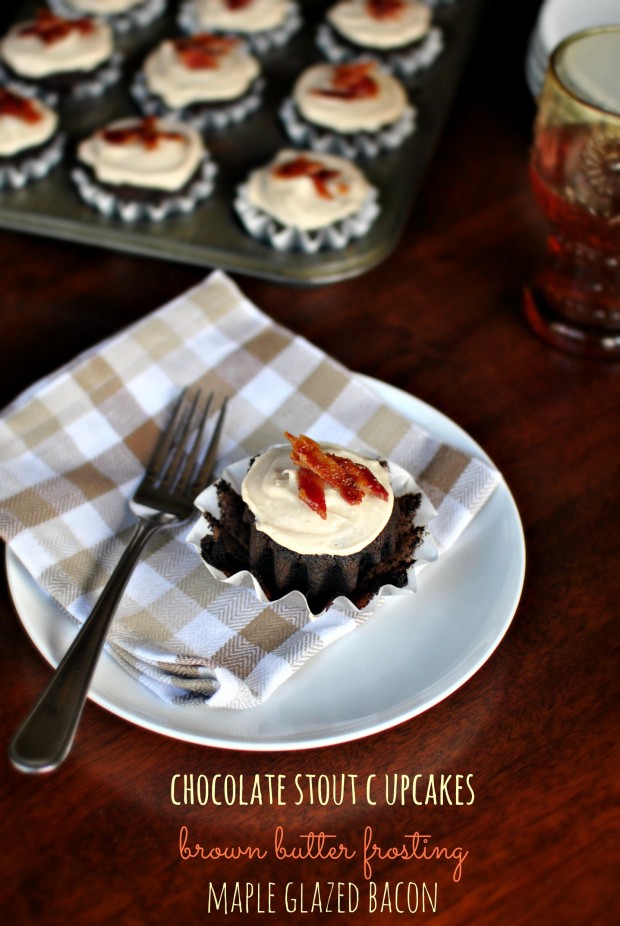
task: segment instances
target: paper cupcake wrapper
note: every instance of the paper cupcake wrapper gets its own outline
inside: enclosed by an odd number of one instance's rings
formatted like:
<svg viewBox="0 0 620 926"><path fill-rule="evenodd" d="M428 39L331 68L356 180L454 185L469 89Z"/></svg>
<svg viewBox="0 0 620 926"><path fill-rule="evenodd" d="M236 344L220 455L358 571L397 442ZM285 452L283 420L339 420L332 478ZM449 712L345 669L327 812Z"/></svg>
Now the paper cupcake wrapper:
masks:
<svg viewBox="0 0 620 926"><path fill-rule="evenodd" d="M153 94L148 87L144 73L140 71L135 77L131 87L132 96L143 113L147 115L178 117L201 132L211 129L219 130L242 122L257 110L262 102L265 85L265 81L262 77L255 80L245 94L227 104L218 101L217 107L209 108L209 102L197 100L194 108L187 107L176 109L170 107L159 97Z"/></svg>
<svg viewBox="0 0 620 926"><path fill-rule="evenodd" d="M19 152L15 155L20 160L13 164L0 165L0 189L18 189L30 182L41 179L48 175L52 169L60 163L63 157L66 140L65 134L59 133L44 148L39 150L36 155L28 156Z"/></svg>
<svg viewBox="0 0 620 926"><path fill-rule="evenodd" d="M98 14L98 18L105 20L115 32L122 34L136 28L145 28L163 13L166 8L166 0L143 0L143 2L132 8L118 13L106 15L102 13ZM84 15L83 11L78 10L70 3L65 0L48 0L48 5L57 15L67 18L77 18Z"/></svg>
<svg viewBox="0 0 620 926"><path fill-rule="evenodd" d="M280 108L280 117L288 136L295 145L309 148L320 153L333 153L352 159L359 157L371 159L386 151L394 150L400 146L406 138L414 132L416 125L417 111L412 105L408 105L399 119L392 124L374 133L362 132L343 134L309 123L301 116L293 98L286 98Z"/></svg>
<svg viewBox="0 0 620 926"><path fill-rule="evenodd" d="M205 156L199 175L183 193L176 194L172 193L161 202L156 204L135 200L121 199L108 189L101 187L91 175L78 165L71 171L71 176L76 185L81 196L86 203L108 217L116 217L127 222L145 220L159 222L173 215L189 213L212 192L217 169L210 157Z"/></svg>
<svg viewBox="0 0 620 926"><path fill-rule="evenodd" d="M376 61L391 73L399 77L408 78L430 67L436 60L444 49L444 34L441 28L434 25L420 42L405 49L391 49L383 51L369 48L356 47L345 40L341 40L331 25L324 23L319 26L316 36L317 45L327 60L337 64L354 60L363 54L365 59Z"/></svg>
<svg viewBox="0 0 620 926"><path fill-rule="evenodd" d="M248 32L236 33L212 29L210 31L242 38L246 41L251 50L258 55L263 55L286 45L302 26L303 20L297 3L293 1L283 22L277 28L254 33ZM178 21L179 28L186 33L196 33L204 30L196 13L193 0L183 0L179 10Z"/></svg>
<svg viewBox="0 0 620 926"><path fill-rule="evenodd" d="M16 91L36 98L53 108L59 107L67 102L72 103L82 102L97 98L103 94L109 87L117 83L121 78L122 55L115 51L108 61L98 66L90 77L80 76L75 83L67 87L65 92L61 92L34 80L30 80L13 72L7 72L0 64L0 81L5 80L9 81ZM57 76L62 76L60 71Z"/></svg>
<svg viewBox="0 0 620 926"><path fill-rule="evenodd" d="M289 251L298 250L311 255L321 250L336 250L345 247L351 240L359 238L366 234L380 211L378 203L378 191L373 187L364 202L357 212L334 223L318 229L306 230L285 226L267 213L253 205L248 198L248 185L244 183L238 187L234 207L245 228L252 237L266 242L278 251Z"/></svg>
<svg viewBox="0 0 620 926"><path fill-rule="evenodd" d="M424 528L423 539L415 551L416 561L407 572L407 584L403 587L397 587L389 584L382 586L364 609L358 609L346 596L339 596L320 613L313 614L303 594L294 590L276 601L284 602L291 599L303 601L309 617L316 618L326 611L334 609L367 617L374 612L385 598L414 594L417 589L416 574L422 566L436 560L438 556L438 549L428 524L436 514L436 510L410 474L390 461L389 468L394 493L396 497L411 493L421 493L422 500L413 522L415 526ZM214 579L226 585L245 588L254 591L259 601L266 603L270 602L257 580L247 569L228 576L202 559L208 571ZM253 458L247 458L230 465L224 471L221 478L228 482L237 493L241 495L241 485ZM220 513L216 482L198 496L195 503L200 512L207 512L219 520ZM202 539L210 533L210 527L206 519L201 515L185 539L200 552Z"/></svg>

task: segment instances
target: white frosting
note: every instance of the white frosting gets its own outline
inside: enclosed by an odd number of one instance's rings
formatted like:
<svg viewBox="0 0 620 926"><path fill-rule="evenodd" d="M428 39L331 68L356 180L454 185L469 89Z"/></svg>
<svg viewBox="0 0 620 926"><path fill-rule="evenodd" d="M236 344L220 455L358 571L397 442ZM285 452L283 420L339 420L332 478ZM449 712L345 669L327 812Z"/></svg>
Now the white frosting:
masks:
<svg viewBox="0 0 620 926"><path fill-rule="evenodd" d="M345 556L358 552L371 543L386 525L392 511L394 498L388 473L379 462L365 459L347 450L330 445L322 445L323 449L347 457L367 467L388 491L389 501L370 495L365 496L360 504L350 506L331 486L324 487L328 516L324 519L298 498L297 467L290 461L291 446L271 447L255 460L242 484L242 497L256 518L256 527L286 548L305 555L326 554Z"/></svg>
<svg viewBox="0 0 620 926"><path fill-rule="evenodd" d="M32 99L30 103L42 117L37 122L29 122L13 115L3 114L0 110L0 156L10 156L24 150L44 143L55 133L58 123L58 116L54 111L39 101Z"/></svg>
<svg viewBox="0 0 620 926"><path fill-rule="evenodd" d="M1 45L0 52L7 64L19 75L34 79L41 78L61 72L80 71L90 71L111 57L113 50L113 36L110 27L102 21L93 20L94 29L85 34L73 28L65 37L52 43L45 43L37 35L20 35L21 31L28 23L17 24L8 32Z"/></svg>
<svg viewBox="0 0 620 926"><path fill-rule="evenodd" d="M101 130L81 142L78 149L78 158L91 167L101 182L117 185L126 183L138 187L173 191L184 185L194 173L204 158L205 150L199 133L189 125L163 120L157 120L157 127L163 131L181 134L181 139L160 139L154 149L148 149L138 141L120 144L107 142ZM128 118L111 123L106 129L120 129L136 124L136 119Z"/></svg>
<svg viewBox="0 0 620 926"><path fill-rule="evenodd" d="M246 5L236 8L230 8L224 0L194 0L194 11L200 27L208 31L213 30L246 33L255 33L279 27L285 20L291 7L290 0L252 0Z"/></svg>
<svg viewBox="0 0 620 926"><path fill-rule="evenodd" d="M372 188L360 170L351 162L338 156L286 149L279 152L271 163L252 172L247 182L247 199L252 205L274 217L285 226L306 230L316 229L329 225L357 212L370 195ZM301 156L313 161L318 161L328 169L338 171L338 176L328 181L326 185L331 198L320 195L311 176L278 177L273 169L278 165L289 162Z"/></svg>
<svg viewBox="0 0 620 926"><path fill-rule="evenodd" d="M335 130L341 133L352 133L360 131L376 131L386 125L394 123L403 115L408 103L406 92L398 80L377 67L371 73L379 88L379 92L373 96L350 99L344 99L315 92L330 87L335 66L330 64L317 64L304 71L296 83L293 92L293 98L301 114L312 123Z"/></svg>
<svg viewBox="0 0 620 926"><path fill-rule="evenodd" d="M192 69L185 66L172 41L165 41L145 60L144 71L150 90L160 96L170 108L179 108L198 101L224 101L234 99L242 95L257 76L260 68L256 59L247 53L242 45L236 45L227 53L217 58L217 67Z"/></svg>
<svg viewBox="0 0 620 926"><path fill-rule="evenodd" d="M143 4L145 0L64 0L66 6L70 7L83 14L106 16L113 15L125 12Z"/></svg>
<svg viewBox="0 0 620 926"><path fill-rule="evenodd" d="M404 5L397 15L378 17L372 15L368 10L366 0L343 0L327 11L327 19L344 37L359 45L381 50L397 48L423 38L429 31L433 12L426 4L415 0L404 0Z"/></svg>

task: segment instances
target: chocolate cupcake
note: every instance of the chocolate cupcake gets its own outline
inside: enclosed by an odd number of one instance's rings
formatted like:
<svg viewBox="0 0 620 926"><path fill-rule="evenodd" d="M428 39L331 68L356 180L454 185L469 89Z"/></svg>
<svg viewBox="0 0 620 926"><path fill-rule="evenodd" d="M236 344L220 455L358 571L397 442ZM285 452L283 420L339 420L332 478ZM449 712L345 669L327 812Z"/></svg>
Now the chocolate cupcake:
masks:
<svg viewBox="0 0 620 926"><path fill-rule="evenodd" d="M63 159L64 135L59 130L58 115L44 103L7 87L0 87L0 189L18 189L30 182L44 177Z"/></svg>
<svg viewBox="0 0 620 926"><path fill-rule="evenodd" d="M281 106L280 114L285 130L294 144L318 151L339 154L349 158L364 157L372 158L386 151L396 149L414 131L416 112L399 80L382 69L374 62L365 60L343 65L322 63L311 66L303 72L295 83L292 94Z"/></svg>
<svg viewBox="0 0 620 926"><path fill-rule="evenodd" d="M278 152L271 162L253 171L238 189L234 204L236 211L249 234L278 250L298 250L307 253L341 248L366 234L378 214L377 191L367 180L359 168L351 162L338 156L287 149Z"/></svg>
<svg viewBox="0 0 620 926"><path fill-rule="evenodd" d="M201 129L221 129L244 120L260 106L264 85L259 61L247 52L245 45L238 39L205 33L165 40L147 57L140 72L136 75L132 88L133 95L142 111L148 114L177 116Z"/></svg>
<svg viewBox="0 0 620 926"><path fill-rule="evenodd" d="M404 78L409 78L432 65L443 49L443 31L432 22L433 14L430 5L416 0L342 0L327 10L326 18L317 31L317 44L327 59L333 62L340 63L357 59L361 56L370 57L392 73Z"/></svg>
<svg viewBox="0 0 620 926"><path fill-rule="evenodd" d="M84 16L96 16L108 22L115 32L124 33L133 30L147 27L163 13L166 7L166 0L48 0L50 6L58 15L67 17Z"/></svg>
<svg viewBox="0 0 620 926"><path fill-rule="evenodd" d="M254 53L261 55L286 45L297 31L301 28L302 20L297 2L293 0L183 0L179 14L179 25L183 31L191 33L203 31L239 37L246 41Z"/></svg>
<svg viewBox="0 0 620 926"><path fill-rule="evenodd" d="M196 501L203 514L202 529L191 533L189 540L200 543L201 554L214 577L240 584L245 573L251 576L259 598L273 601L295 591L304 594L310 613L317 614L342 597L361 610L374 598L398 589L415 589L413 566L418 559L434 559L437 555L425 525L435 511L410 476L394 464L370 459L329 443L320 445L306 437L287 436L293 445L276 446L229 469L220 480Z"/></svg>
<svg viewBox="0 0 620 926"><path fill-rule="evenodd" d="M106 216L117 217L125 221L160 221L171 216L190 212L211 193L216 169L197 129L179 122L147 117L143 119L125 118L109 124L81 142L77 151L77 163L71 174L81 197L91 206Z"/></svg>
<svg viewBox="0 0 620 926"><path fill-rule="evenodd" d="M28 93L35 93L52 106L67 102L81 102L97 98L121 78L121 56L115 51L113 34L109 26L101 20L87 18L63 19L44 9L40 9L33 20L14 25L0 42L0 58L6 79Z"/></svg>

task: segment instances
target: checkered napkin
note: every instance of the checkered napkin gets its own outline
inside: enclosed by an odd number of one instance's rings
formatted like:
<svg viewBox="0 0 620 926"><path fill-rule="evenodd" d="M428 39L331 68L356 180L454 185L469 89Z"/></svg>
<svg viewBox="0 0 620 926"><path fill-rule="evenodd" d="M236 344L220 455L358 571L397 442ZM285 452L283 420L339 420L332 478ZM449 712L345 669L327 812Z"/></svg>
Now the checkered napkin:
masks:
<svg viewBox="0 0 620 926"><path fill-rule="evenodd" d="M439 512L431 527L440 552L451 546L497 486L500 475L485 463L446 446L384 404L352 374L307 341L280 327L249 302L225 274L215 271L203 283L30 388L0 415L0 533L37 583L78 623L85 619L126 544L133 522L127 503L141 477L158 432L180 387L199 382L220 396L231 396L221 447L219 469L281 440L286 429L388 457L415 475ZM315 653L358 626L368 616L357 611L329 610L313 621L295 594L273 604L260 603L251 590L226 586L212 578L187 538L188 527L160 532L150 543L130 581L108 636L108 649L121 665L160 697L176 703L201 701L210 706L244 708L260 704Z"/></svg>

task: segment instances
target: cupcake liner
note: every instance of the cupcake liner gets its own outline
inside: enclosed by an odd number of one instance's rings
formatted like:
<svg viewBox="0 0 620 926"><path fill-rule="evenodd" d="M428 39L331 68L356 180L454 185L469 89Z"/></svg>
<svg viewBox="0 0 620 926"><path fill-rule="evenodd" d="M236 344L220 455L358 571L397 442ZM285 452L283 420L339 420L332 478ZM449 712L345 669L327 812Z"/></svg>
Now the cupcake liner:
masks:
<svg viewBox="0 0 620 926"><path fill-rule="evenodd" d="M132 200L118 197L111 190L100 185L94 177L79 165L73 168L71 175L80 195L85 202L105 216L118 218L127 222L134 222L144 220L159 222L173 215L186 214L192 211L198 203L208 197L212 190L217 169L210 157L206 156L201 167L199 176L181 193L176 194L172 193L160 202L155 204L140 200Z"/></svg>
<svg viewBox="0 0 620 926"><path fill-rule="evenodd" d="M311 255L321 250L336 250L345 247L350 241L366 234L381 210L377 202L378 191L373 188L359 210L354 214L322 228L311 230L304 230L284 225L248 201L248 186L246 182L238 187L233 206L244 226L251 236L267 243L278 251L287 251L298 250Z"/></svg>
<svg viewBox="0 0 620 926"><path fill-rule="evenodd" d="M243 38L254 53L258 55L262 55L285 46L303 25L303 20L297 3L292 3L287 15L281 25L276 28L254 33L249 32L237 33L212 29L210 31ZM179 9L178 22L179 28L186 33L196 33L204 30L196 14L192 0L183 0Z"/></svg>
<svg viewBox="0 0 620 926"><path fill-rule="evenodd" d="M131 88L132 96L142 112L147 115L178 117L200 131L212 129L219 130L241 123L256 111L262 103L265 86L265 80L261 77L257 78L244 95L227 103L219 101L211 107L208 101L200 101L179 109L170 108L159 96L152 93L148 87L144 73L139 71L135 76Z"/></svg>
<svg viewBox="0 0 620 926"><path fill-rule="evenodd" d="M322 23L317 30L316 41L318 47L328 61L338 64L354 60L363 53L364 57L377 62L394 75L406 78L410 78L417 73L427 69L434 63L444 49L444 34L442 29L434 25L422 40L412 45L399 49L380 50L358 46L340 37L329 23Z"/></svg>
<svg viewBox="0 0 620 926"><path fill-rule="evenodd" d="M89 75L84 72L76 76L75 83L69 83L61 89L48 86L43 78L38 81L30 80L0 65L0 81L8 79L18 92L35 97L53 108L61 107L66 103L79 103L98 98L111 86L117 83L121 78L122 55L115 51L109 59L101 64ZM62 72L58 72L49 78L62 78Z"/></svg>
<svg viewBox="0 0 620 926"><path fill-rule="evenodd" d="M98 18L105 20L117 33L125 33L137 28L145 28L166 11L166 0L144 0L140 4L133 8L114 14L106 15L102 13L98 14ZM76 18L86 15L65 0L48 0L48 5L56 15L68 18Z"/></svg>
<svg viewBox="0 0 620 926"><path fill-rule="evenodd" d="M358 608L345 596L339 596L320 612L312 613L305 597L300 591L292 591L276 601L301 600L310 617L315 619L328 610L334 609L366 616L374 612L385 598L414 594L417 589L416 574L424 565L437 559L438 549L428 525L437 512L410 474L391 461L389 467L392 485L395 496L421 493L422 500L414 519L414 525L424 527L423 539L415 551L416 561L407 572L408 581L404 587L397 587L389 584L382 586L364 608ZM253 591L260 602L270 603L258 581L248 570L242 570L229 577L200 557L212 577L226 585L245 588ZM241 485L253 458L246 458L228 466L224 471L221 478L228 482L237 493L241 494ZM215 482L201 493L194 503L200 512L207 512L219 520L220 512ZM202 539L210 533L210 527L205 517L200 516L185 539L200 552Z"/></svg>
<svg viewBox="0 0 620 926"><path fill-rule="evenodd" d="M41 179L49 174L52 169L59 164L63 157L66 140L64 134L58 133L48 142L34 154L30 156L25 152L18 153L14 156L18 159L12 164L0 164L0 190L9 189L19 189L32 181Z"/></svg>
<svg viewBox="0 0 620 926"><path fill-rule="evenodd" d="M293 99L286 98L280 108L280 116L286 132L295 145L307 147L322 153L331 153L341 155L351 159L358 157L373 158L384 152L398 148L408 136L414 132L416 126L417 110L412 105L408 105L401 116L396 122L373 133L363 131L349 134L341 134L308 122L301 115Z"/></svg>

